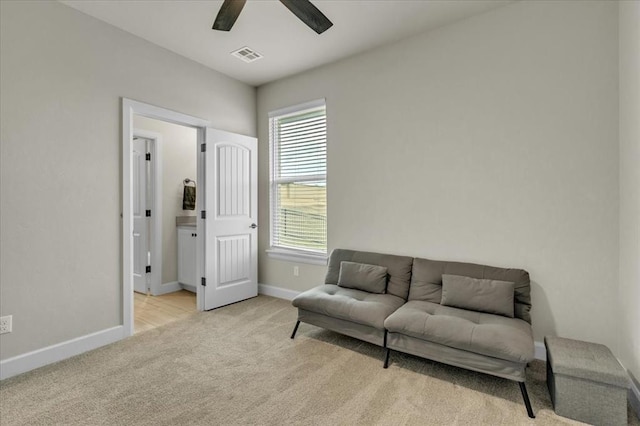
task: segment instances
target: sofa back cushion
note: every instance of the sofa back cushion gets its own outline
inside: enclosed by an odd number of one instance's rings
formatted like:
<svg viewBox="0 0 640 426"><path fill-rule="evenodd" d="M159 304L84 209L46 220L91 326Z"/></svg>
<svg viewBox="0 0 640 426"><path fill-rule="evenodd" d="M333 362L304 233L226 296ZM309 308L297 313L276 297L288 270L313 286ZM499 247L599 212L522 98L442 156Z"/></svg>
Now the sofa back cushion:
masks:
<svg viewBox="0 0 640 426"><path fill-rule="evenodd" d="M385 293L387 284L387 268L382 266L351 262L346 261L342 261L339 274L338 286L346 288L351 288L369 292L370 293L376 293L380 294Z"/></svg>
<svg viewBox="0 0 640 426"><path fill-rule="evenodd" d="M437 261L426 259L416 258L413 262L409 300L421 300L440 304L442 300L442 274L465 276L473 278L514 282L514 316L531 323L530 309L531 311L530 280L528 272L521 269L512 269L495 267L470 263L457 262Z"/></svg>
<svg viewBox="0 0 640 426"><path fill-rule="evenodd" d="M474 278L456 275L443 274L442 298L441 305L476 311L500 315L512 318L514 317L514 283L504 281Z"/></svg>
<svg viewBox="0 0 640 426"><path fill-rule="evenodd" d="M341 262L345 261L386 267L388 276L386 293L400 297L406 300L408 296L411 277L413 258L411 257L376 253L342 249L334 249L330 256L328 268L325 280L325 284L338 284L339 279Z"/></svg>

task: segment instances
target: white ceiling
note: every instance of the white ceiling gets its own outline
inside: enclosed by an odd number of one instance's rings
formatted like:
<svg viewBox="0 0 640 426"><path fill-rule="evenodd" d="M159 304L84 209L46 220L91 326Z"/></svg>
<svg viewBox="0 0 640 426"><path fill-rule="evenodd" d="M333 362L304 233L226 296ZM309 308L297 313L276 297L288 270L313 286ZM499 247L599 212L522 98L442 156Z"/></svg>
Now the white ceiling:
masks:
<svg viewBox="0 0 640 426"><path fill-rule="evenodd" d="M274 0L248 0L231 32L214 31L211 27L221 5L222 0L92 0L60 0L62 3L241 81L256 86L331 62L504 5L514 0L313 0L314 4L333 22L333 26L320 36L305 25L283 5ZM248 64L231 56L230 52L247 45L265 57Z"/></svg>

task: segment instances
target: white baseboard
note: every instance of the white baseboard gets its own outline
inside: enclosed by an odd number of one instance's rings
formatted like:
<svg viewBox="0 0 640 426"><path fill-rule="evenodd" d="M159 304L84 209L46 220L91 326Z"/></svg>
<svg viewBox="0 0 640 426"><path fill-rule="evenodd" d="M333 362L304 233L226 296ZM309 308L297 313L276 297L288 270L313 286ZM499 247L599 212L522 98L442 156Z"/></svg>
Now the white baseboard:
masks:
<svg viewBox="0 0 640 426"><path fill-rule="evenodd" d="M176 292L182 289L180 285L177 281L172 281L174 282L161 283L159 291L155 294L152 295L157 296L169 293Z"/></svg>
<svg viewBox="0 0 640 426"><path fill-rule="evenodd" d="M287 300L293 300L296 296L300 294L300 292L292 290L274 286L265 284L258 284L258 293L261 294Z"/></svg>
<svg viewBox="0 0 640 426"><path fill-rule="evenodd" d="M124 338L124 326L118 326L100 331L66 341L7 359L0 361L0 380L2 380L52 363L66 359L111 343L115 342Z"/></svg>
<svg viewBox="0 0 640 426"><path fill-rule="evenodd" d="M197 294L197 287L191 285L179 283L178 285L180 290L181 289L184 290Z"/></svg>

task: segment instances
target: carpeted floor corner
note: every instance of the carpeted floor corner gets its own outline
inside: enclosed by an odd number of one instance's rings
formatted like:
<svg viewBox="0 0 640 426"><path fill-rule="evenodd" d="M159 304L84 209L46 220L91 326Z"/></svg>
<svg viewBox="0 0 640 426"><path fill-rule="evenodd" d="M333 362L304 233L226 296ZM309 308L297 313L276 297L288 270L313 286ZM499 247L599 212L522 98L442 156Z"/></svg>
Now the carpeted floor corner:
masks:
<svg viewBox="0 0 640 426"><path fill-rule="evenodd" d="M517 383L394 352L389 370L382 369L383 348L302 323L295 340L289 339L297 314L290 302L265 296L260 297L208 312L197 313L187 318L79 356L0 382L0 422L1 426L18 425L427 425L562 425L581 424L554 414L546 387L544 362L534 362L528 372L527 385L537 419L528 419ZM640 425L634 414L629 409L629 425Z"/></svg>

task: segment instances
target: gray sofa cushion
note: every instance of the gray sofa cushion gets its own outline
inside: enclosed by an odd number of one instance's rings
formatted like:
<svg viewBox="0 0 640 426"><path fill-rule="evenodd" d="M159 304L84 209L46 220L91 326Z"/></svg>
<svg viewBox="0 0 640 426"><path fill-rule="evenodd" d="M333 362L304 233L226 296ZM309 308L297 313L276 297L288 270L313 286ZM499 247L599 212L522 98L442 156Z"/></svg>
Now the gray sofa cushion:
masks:
<svg viewBox="0 0 640 426"><path fill-rule="evenodd" d="M383 254L342 249L335 249L331 254L325 279L325 284L337 284L339 279L340 265L342 261L347 261L387 267L388 279L386 293L397 296L406 300L409 293L409 286L411 278L413 258L412 257Z"/></svg>
<svg viewBox="0 0 640 426"><path fill-rule="evenodd" d="M419 339L475 353L509 361L524 363L534 360L534 348L532 332L530 324L518 318L513 318L443 306L436 303L415 300L408 302L388 317L384 323L385 327L389 332L402 334Z"/></svg>
<svg viewBox="0 0 640 426"><path fill-rule="evenodd" d="M444 274L442 278L443 280L441 305L506 316L512 318L514 317L514 283L510 282L495 280L478 279L455 275Z"/></svg>
<svg viewBox="0 0 640 426"><path fill-rule="evenodd" d="M339 274L338 286L347 288L351 288L379 294L385 293L387 282L387 268L382 266L351 262L346 261L342 261Z"/></svg>
<svg viewBox="0 0 640 426"><path fill-rule="evenodd" d="M354 289L343 288L332 284L326 284L306 291L297 296L292 302L295 307L320 314L354 322L360 324L370 326L380 330L384 330L384 320L405 302L402 298L388 294L375 294Z"/></svg>
<svg viewBox="0 0 640 426"><path fill-rule="evenodd" d="M508 269L469 263L438 261L416 258L413 262L413 268L411 278L411 285L408 300L418 300L441 304L442 292L442 274L465 276L475 278L505 281L514 283L514 296L515 300L514 311L514 316L531 323L530 309L531 311L530 279L527 271L520 269Z"/></svg>

